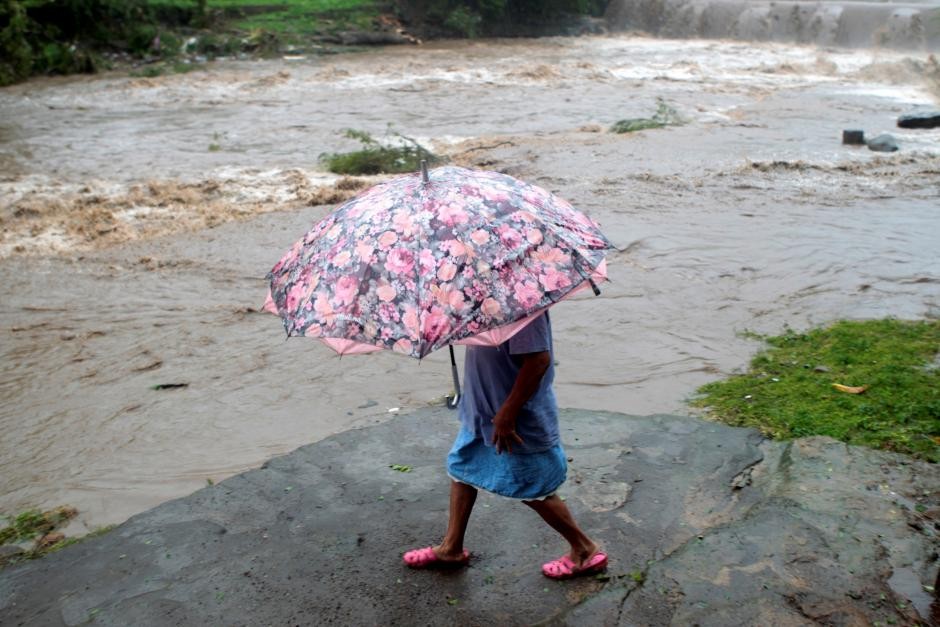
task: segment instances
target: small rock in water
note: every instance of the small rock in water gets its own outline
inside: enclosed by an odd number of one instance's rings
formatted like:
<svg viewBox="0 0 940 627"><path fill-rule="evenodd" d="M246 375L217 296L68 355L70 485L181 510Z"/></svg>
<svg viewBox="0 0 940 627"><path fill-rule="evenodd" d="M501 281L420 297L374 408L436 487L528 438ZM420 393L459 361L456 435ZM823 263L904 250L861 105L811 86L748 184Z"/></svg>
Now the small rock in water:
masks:
<svg viewBox="0 0 940 627"><path fill-rule="evenodd" d="M917 128L928 129L940 127L940 111L937 110L921 111L900 115L897 121L897 126L901 128Z"/></svg>
<svg viewBox="0 0 940 627"><path fill-rule="evenodd" d="M842 140L843 144L852 145L865 145L864 132L863 130L848 129L843 131L843 138Z"/></svg>
<svg viewBox="0 0 940 627"><path fill-rule="evenodd" d="M867 141L868 148L873 151L882 152L896 152L899 148L896 138L889 134L882 134Z"/></svg>
<svg viewBox="0 0 940 627"><path fill-rule="evenodd" d="M152 386L151 389L156 390L163 390L176 389L188 387L189 383L163 383Z"/></svg>

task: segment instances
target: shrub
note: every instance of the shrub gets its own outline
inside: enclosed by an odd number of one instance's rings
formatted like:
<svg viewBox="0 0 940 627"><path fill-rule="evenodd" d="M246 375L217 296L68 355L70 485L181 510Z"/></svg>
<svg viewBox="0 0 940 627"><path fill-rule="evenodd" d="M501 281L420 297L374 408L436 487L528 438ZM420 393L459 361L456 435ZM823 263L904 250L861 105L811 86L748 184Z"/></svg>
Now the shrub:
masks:
<svg viewBox="0 0 940 627"><path fill-rule="evenodd" d="M481 15L463 6L460 6L453 10L446 18L443 25L450 30L455 31L465 37L470 38L474 38L479 35L482 19Z"/></svg>
<svg viewBox="0 0 940 627"><path fill-rule="evenodd" d="M521 27L557 22L566 15L601 15L607 4L606 0L475 0L471 1L457 0L398 0L397 4L400 13L412 22L440 27L456 35L468 37L492 34L505 34Z"/></svg>
<svg viewBox="0 0 940 627"><path fill-rule="evenodd" d="M98 51L125 50L136 56L162 55L173 56L179 51L179 41L175 37L162 35L153 10L145 0L0 0L0 85L11 83L35 74L59 74L95 71L100 64ZM158 49L154 46L158 35L166 39Z"/></svg>
<svg viewBox="0 0 940 627"><path fill-rule="evenodd" d="M657 98L657 111L651 118L632 118L620 120L613 124L610 129L611 132L622 134L642 130L686 124L686 120L680 116L676 110L672 107L662 98Z"/></svg>
<svg viewBox="0 0 940 627"><path fill-rule="evenodd" d="M371 175L385 173L402 173L419 171L422 159L432 164L442 160L412 139L396 133L392 134L399 145L383 145L366 132L348 129L344 133L346 137L357 140L364 146L361 150L345 153L328 153L321 156L321 160L330 172L339 174L354 175Z"/></svg>
<svg viewBox="0 0 940 627"><path fill-rule="evenodd" d="M16 0L0 0L0 85L8 84L29 76L32 70L32 64L33 50L29 42L30 21L22 4Z"/></svg>

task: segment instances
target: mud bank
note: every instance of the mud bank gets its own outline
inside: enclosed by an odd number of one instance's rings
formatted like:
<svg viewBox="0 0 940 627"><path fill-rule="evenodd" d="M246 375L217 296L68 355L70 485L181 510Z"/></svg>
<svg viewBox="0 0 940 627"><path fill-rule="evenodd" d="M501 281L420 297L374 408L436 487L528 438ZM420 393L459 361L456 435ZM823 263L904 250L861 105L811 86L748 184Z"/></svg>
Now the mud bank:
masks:
<svg viewBox="0 0 940 627"><path fill-rule="evenodd" d="M453 412L432 410L399 417L383 425L338 435L267 462L264 466L139 515L110 532L39 560L0 571L0 612L8 625L331 624L452 624L768 624L779 625L880 623L910 625L936 617L937 603L923 586L932 586L937 573L936 505L940 504L940 471L934 466L818 438L772 444L751 431L674 416L636 416L567 410L562 417L563 437L570 460L569 480L561 492L584 526L601 541L612 561L607 577L559 583L543 578L539 564L564 552L563 542L521 504L483 494L478 501L466 542L473 554L470 568L448 573L409 570L399 562L402 551L437 541L445 525L448 481L441 461L457 429ZM395 464L409 465L407 474L389 468Z"/></svg>
<svg viewBox="0 0 940 627"><path fill-rule="evenodd" d="M378 177L353 178L297 169L287 170L223 169L196 183L178 180L152 180L133 184L90 182L78 185L56 182L36 176L26 177L4 187L0 182L0 199L6 201L0 245L0 258L16 254L43 254L101 249L115 244L213 227L226 222L244 219L290 206L314 206L338 203L353 196L356 192L382 179Z"/></svg>

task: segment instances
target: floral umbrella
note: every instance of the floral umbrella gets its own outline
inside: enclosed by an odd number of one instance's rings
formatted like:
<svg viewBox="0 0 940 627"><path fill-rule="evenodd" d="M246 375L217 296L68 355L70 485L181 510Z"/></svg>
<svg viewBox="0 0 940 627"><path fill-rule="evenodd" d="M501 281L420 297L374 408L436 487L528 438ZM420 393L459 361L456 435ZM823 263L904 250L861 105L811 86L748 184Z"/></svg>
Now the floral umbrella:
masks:
<svg viewBox="0 0 940 627"><path fill-rule="evenodd" d="M270 293L264 308L280 315L287 334L319 338L341 354L391 349L420 359L439 347L456 343L499 345L548 307L584 287L606 279L605 252L612 247L595 222L552 193L500 173L445 166L428 171L423 167L423 173L402 176L368 189L331 212L290 249L269 273Z"/></svg>

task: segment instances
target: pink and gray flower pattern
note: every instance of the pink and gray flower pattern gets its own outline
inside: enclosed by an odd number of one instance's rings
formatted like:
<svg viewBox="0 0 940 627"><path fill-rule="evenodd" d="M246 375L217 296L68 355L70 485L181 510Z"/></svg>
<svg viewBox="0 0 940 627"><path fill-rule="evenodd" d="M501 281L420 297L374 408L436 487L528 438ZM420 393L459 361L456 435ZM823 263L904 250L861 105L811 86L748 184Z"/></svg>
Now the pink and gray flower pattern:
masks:
<svg viewBox="0 0 940 627"><path fill-rule="evenodd" d="M322 338L339 338L371 347L391 349L420 358L440 347L519 320L564 298L595 274L611 246L595 222L552 193L500 173L452 167L431 169L429 182L423 182L420 174L406 175L372 187L334 210L292 247L269 273L270 297L288 334Z"/></svg>

